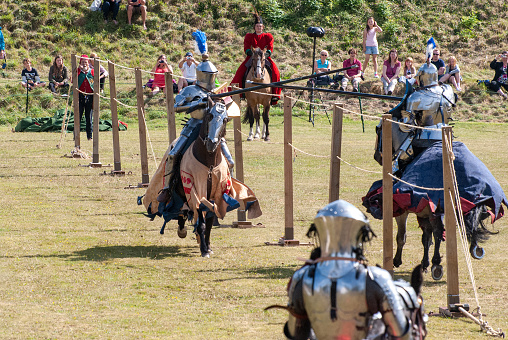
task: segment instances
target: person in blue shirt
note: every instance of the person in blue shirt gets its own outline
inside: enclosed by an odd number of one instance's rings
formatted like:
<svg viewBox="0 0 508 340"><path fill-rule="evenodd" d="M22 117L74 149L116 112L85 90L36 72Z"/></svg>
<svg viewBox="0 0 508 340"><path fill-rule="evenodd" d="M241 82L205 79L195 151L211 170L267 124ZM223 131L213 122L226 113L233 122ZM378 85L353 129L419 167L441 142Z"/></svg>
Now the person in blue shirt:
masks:
<svg viewBox="0 0 508 340"><path fill-rule="evenodd" d="M323 72L330 71L331 69L331 62L327 59L328 55L328 53L325 49L320 52L320 58L315 61L314 66L314 73L318 74ZM317 78L317 84L320 85L328 85L330 81L330 79L328 75L324 75Z"/></svg>
<svg viewBox="0 0 508 340"><path fill-rule="evenodd" d="M433 55L431 59L431 63L435 65L438 71L438 80L442 80L441 79L444 75L446 70L444 61L440 58L440 50L436 48L436 49L433 50Z"/></svg>
<svg viewBox="0 0 508 340"><path fill-rule="evenodd" d="M5 59L6 54L5 51L5 44L4 37L2 31L1 32L2 27L0 27L0 59Z"/></svg>

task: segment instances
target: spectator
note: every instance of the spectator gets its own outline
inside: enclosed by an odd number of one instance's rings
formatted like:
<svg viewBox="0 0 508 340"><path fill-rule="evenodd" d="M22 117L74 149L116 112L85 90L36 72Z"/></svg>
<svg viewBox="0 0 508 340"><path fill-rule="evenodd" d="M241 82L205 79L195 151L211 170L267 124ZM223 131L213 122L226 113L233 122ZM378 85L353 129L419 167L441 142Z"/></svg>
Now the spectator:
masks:
<svg viewBox="0 0 508 340"><path fill-rule="evenodd" d="M99 74L100 90L101 94L103 93L104 89L105 80L109 75L108 71L100 64L99 63L99 68L100 76ZM94 62L93 58L99 59L97 54L96 53L92 53L90 54L89 65L92 70L94 69Z"/></svg>
<svg viewBox="0 0 508 340"><path fill-rule="evenodd" d="M93 78L94 74L94 70L90 67L87 55L82 55L79 64L77 74L78 79L79 99L79 121L80 123L84 112L85 116L86 126L86 131L87 139L90 140L92 139L92 120L93 98L93 89L94 83Z"/></svg>
<svg viewBox="0 0 508 340"><path fill-rule="evenodd" d="M363 51L365 54L364 71L366 70L369 62L369 58L371 54L372 56L374 71L374 77L377 78L379 77L377 71L378 66L377 61L377 57L379 53L377 40L376 35L377 32L382 32L382 30L377 24L373 17L369 17L367 21L366 27L363 33Z"/></svg>
<svg viewBox="0 0 508 340"><path fill-rule="evenodd" d="M165 88L165 77L164 73L168 72L173 73L172 67L167 64L167 59L165 55L160 55L157 59L156 66L152 69L152 73L154 73L154 78L152 86L152 92L149 94L152 96L158 93L160 90Z"/></svg>
<svg viewBox="0 0 508 340"><path fill-rule="evenodd" d="M398 61L398 53L396 49L392 49L389 54L388 59L384 61L383 66L383 72L381 80L382 80L383 84L384 91L386 95L391 95L393 92L399 76L401 65L400 61Z"/></svg>
<svg viewBox="0 0 508 340"><path fill-rule="evenodd" d="M459 66L458 66L456 58L454 56L450 56L448 60L448 66L446 66L446 74L441 78L441 82L446 83L447 81L452 83L456 89L456 90L460 92L461 88L460 83L462 79L460 72Z"/></svg>
<svg viewBox="0 0 508 340"><path fill-rule="evenodd" d="M146 8L147 8L145 0L128 0L127 11L128 20L128 24L131 25L132 16L133 12L140 12L142 17L143 25L143 29L147 30L146 23Z"/></svg>
<svg viewBox="0 0 508 340"><path fill-rule="evenodd" d="M6 57L5 48L5 44L4 37L2 31L1 32L2 27L0 27L0 59L4 59L4 61ZM5 68L3 65L2 68Z"/></svg>
<svg viewBox="0 0 508 340"><path fill-rule="evenodd" d="M412 86L416 83L416 79L415 77L416 73L416 69L413 64L413 60L411 57L407 57L404 63L403 75L399 78L399 82L406 83L406 79Z"/></svg>
<svg viewBox="0 0 508 340"><path fill-rule="evenodd" d="M109 14L111 13L113 23L117 26L118 23L116 19L118 14L121 1L122 0L104 0L102 4L102 8L104 20L105 23L107 23Z"/></svg>
<svg viewBox="0 0 508 340"><path fill-rule="evenodd" d="M187 52L184 57L179 63L179 67L182 73L183 77L179 78L178 83L178 93L185 87L189 85L193 85L196 80L196 69L198 62L193 58L193 54L191 52Z"/></svg>
<svg viewBox="0 0 508 340"><path fill-rule="evenodd" d="M350 69L344 71L344 77L342 78L340 90L344 92L347 88L347 82L351 81L353 88L353 92L359 92L359 83L362 76L362 65L360 61L356 59L357 53L356 49L352 48L348 51L349 55L349 59L344 60L343 64L343 68L349 67L355 65L359 67Z"/></svg>
<svg viewBox="0 0 508 340"><path fill-rule="evenodd" d="M325 49L320 52L320 59L317 59L314 64L314 73L318 74L324 72L330 71L331 69L331 62L327 59L328 55L328 53ZM315 81L319 85L327 85L330 83L330 79L328 75L324 75L317 77Z"/></svg>
<svg viewBox="0 0 508 340"><path fill-rule="evenodd" d="M21 85L29 91L33 88L45 86L45 82L41 81L38 73L36 69L31 67L31 61L28 57L23 60L23 64L25 68L23 69L21 74L22 78Z"/></svg>
<svg viewBox="0 0 508 340"><path fill-rule="evenodd" d="M501 90L502 86L506 90L508 90L508 51L504 51L496 57L490 64L490 68L495 70L494 80L490 84L490 89L498 93L506 99L508 99L508 95Z"/></svg>
<svg viewBox="0 0 508 340"><path fill-rule="evenodd" d="M438 81L440 81L443 76L445 72L445 64L443 60L438 56L440 56L440 52L437 48L433 50L433 55L431 59L431 63L435 65L438 71Z"/></svg>
<svg viewBox="0 0 508 340"><path fill-rule="evenodd" d="M68 89L69 86L68 81L68 73L67 69L65 65L63 65L63 60L62 55L59 54L55 56L53 64L50 68L48 77L49 83L49 87L53 94L58 94L57 90L60 88ZM66 92L63 96L67 96Z"/></svg>

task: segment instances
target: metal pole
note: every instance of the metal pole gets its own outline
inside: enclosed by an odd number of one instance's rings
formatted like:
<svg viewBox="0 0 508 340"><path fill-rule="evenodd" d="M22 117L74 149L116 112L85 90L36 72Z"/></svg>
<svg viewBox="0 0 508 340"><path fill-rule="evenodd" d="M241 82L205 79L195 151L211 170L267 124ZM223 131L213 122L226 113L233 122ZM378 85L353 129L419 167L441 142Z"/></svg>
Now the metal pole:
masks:
<svg viewBox="0 0 508 340"><path fill-rule="evenodd" d="M312 114L314 95L314 90L315 82L312 82L312 86L310 96L309 115L309 122L313 122L312 118ZM316 37L314 37L313 48L312 67L311 75L315 74L314 73L314 65L315 55L316 41Z"/></svg>

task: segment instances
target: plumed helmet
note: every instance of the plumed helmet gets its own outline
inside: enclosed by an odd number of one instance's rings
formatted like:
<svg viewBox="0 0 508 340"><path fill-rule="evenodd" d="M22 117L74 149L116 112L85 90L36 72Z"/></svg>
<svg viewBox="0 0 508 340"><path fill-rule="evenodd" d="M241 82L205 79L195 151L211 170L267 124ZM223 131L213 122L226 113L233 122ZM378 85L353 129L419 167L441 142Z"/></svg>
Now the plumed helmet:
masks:
<svg viewBox="0 0 508 340"><path fill-rule="evenodd" d="M438 83L438 71L435 65L431 63L424 63L419 69L417 73L416 78L420 86L424 86L437 85Z"/></svg>
<svg viewBox="0 0 508 340"><path fill-rule="evenodd" d="M212 62L208 60L208 56L204 54L203 57L203 61L197 66L196 71L196 77L197 79L196 84L210 91L215 88L215 81L218 71Z"/></svg>
<svg viewBox="0 0 508 340"><path fill-rule="evenodd" d="M259 24L264 24L262 18L259 14L255 13L254 15L255 19L254 21L254 25Z"/></svg>
<svg viewBox="0 0 508 340"><path fill-rule="evenodd" d="M321 249L321 257L339 254L346 256L353 257L352 251L353 247L357 247L360 241L359 234L361 229L365 226L369 226L369 222L366 216L357 208L353 205L343 200L336 200L319 210L314 220L318 235Z"/></svg>

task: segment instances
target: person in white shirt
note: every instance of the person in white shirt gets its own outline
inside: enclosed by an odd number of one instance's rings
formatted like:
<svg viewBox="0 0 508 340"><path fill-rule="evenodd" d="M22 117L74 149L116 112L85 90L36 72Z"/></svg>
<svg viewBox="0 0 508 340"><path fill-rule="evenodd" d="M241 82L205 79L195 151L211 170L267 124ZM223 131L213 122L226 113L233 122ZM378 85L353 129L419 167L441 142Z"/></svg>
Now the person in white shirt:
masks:
<svg viewBox="0 0 508 340"><path fill-rule="evenodd" d="M193 57L192 52L187 52L184 57L179 63L179 67L182 73L183 77L180 78L178 82L178 93L185 87L189 85L193 85L196 80L196 68L198 63Z"/></svg>

